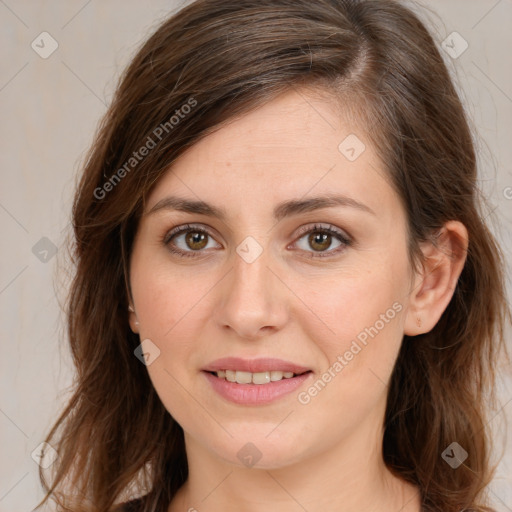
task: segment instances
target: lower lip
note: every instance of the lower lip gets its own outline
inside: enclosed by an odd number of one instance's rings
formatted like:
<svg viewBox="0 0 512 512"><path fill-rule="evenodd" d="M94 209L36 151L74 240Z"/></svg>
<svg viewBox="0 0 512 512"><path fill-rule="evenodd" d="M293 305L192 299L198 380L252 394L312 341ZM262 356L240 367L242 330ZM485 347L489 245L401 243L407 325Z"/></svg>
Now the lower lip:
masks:
<svg viewBox="0 0 512 512"><path fill-rule="evenodd" d="M239 405L261 405L271 403L288 394L298 389L312 374L312 371L289 379L284 378L279 381L272 381L266 384L240 384L230 382L223 378L220 378L208 372L202 371L216 392L224 398Z"/></svg>

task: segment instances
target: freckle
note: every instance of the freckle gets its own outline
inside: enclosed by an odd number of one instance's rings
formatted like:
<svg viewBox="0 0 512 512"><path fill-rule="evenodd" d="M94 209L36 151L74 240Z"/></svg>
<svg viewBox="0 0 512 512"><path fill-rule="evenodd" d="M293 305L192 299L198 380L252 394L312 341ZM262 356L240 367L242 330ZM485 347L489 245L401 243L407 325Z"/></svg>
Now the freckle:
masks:
<svg viewBox="0 0 512 512"><path fill-rule="evenodd" d="M230 162L226 162L226 166L229 167L231 166L231 163Z"/></svg>

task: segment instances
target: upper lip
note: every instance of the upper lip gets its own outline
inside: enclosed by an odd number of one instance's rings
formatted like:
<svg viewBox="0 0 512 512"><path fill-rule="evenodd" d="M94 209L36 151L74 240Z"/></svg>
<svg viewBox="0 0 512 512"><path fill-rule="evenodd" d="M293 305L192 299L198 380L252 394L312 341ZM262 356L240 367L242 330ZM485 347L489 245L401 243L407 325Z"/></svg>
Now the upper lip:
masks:
<svg viewBox="0 0 512 512"><path fill-rule="evenodd" d="M262 358L250 360L234 357L227 357L225 358L217 359L206 366L203 370L213 372L221 370L244 371L254 373L274 371L292 372L296 374L300 374L309 371L309 368L284 360L273 358Z"/></svg>

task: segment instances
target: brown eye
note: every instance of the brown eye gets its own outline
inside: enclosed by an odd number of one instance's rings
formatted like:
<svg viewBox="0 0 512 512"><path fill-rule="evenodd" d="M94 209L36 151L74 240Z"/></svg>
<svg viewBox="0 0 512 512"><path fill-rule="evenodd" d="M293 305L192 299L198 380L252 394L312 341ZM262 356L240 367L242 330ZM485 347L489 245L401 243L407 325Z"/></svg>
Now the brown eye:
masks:
<svg viewBox="0 0 512 512"><path fill-rule="evenodd" d="M206 248L208 248L209 241L213 239L212 235L205 229L198 227L189 225L185 225L174 229L165 236L163 240L164 245L174 254L186 257L193 257L200 254Z"/></svg>
<svg viewBox="0 0 512 512"><path fill-rule="evenodd" d="M351 245L352 241L348 235L330 225L327 227L319 225L315 225L312 227L306 227L301 230L301 234L305 233L296 243L300 249L310 253L311 258L336 255ZM334 242L338 242L334 249L328 250ZM306 243L299 244L304 238Z"/></svg>
<svg viewBox="0 0 512 512"><path fill-rule="evenodd" d="M324 251L329 248L332 242L332 235L324 233L315 232L308 236L308 242L312 248L318 251Z"/></svg>
<svg viewBox="0 0 512 512"><path fill-rule="evenodd" d="M188 231L185 236L185 242L190 249L195 250L199 250L204 248L207 244L207 239L208 235L202 232L196 231Z"/></svg>

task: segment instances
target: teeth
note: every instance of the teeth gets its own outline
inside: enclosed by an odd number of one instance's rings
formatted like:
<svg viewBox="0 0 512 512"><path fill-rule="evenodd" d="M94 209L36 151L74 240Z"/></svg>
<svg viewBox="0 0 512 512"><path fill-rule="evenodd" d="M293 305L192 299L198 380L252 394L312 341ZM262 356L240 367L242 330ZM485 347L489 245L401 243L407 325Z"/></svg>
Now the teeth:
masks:
<svg viewBox="0 0 512 512"><path fill-rule="evenodd" d="M250 372L236 371L235 374L235 379L237 383L242 384L248 384L252 382L252 375Z"/></svg>
<svg viewBox="0 0 512 512"><path fill-rule="evenodd" d="M270 382L278 381L283 379L292 378L295 374L292 372L275 371L254 373L242 371L225 370L220 370L216 372L217 378L225 378L227 381L240 384L266 384Z"/></svg>
<svg viewBox="0 0 512 512"><path fill-rule="evenodd" d="M270 380L273 381L277 381L282 379L284 375L282 371L271 371L270 374Z"/></svg>
<svg viewBox="0 0 512 512"><path fill-rule="evenodd" d="M260 372L252 374L252 383L257 384L266 384L270 382L271 380L271 373L269 372Z"/></svg>

